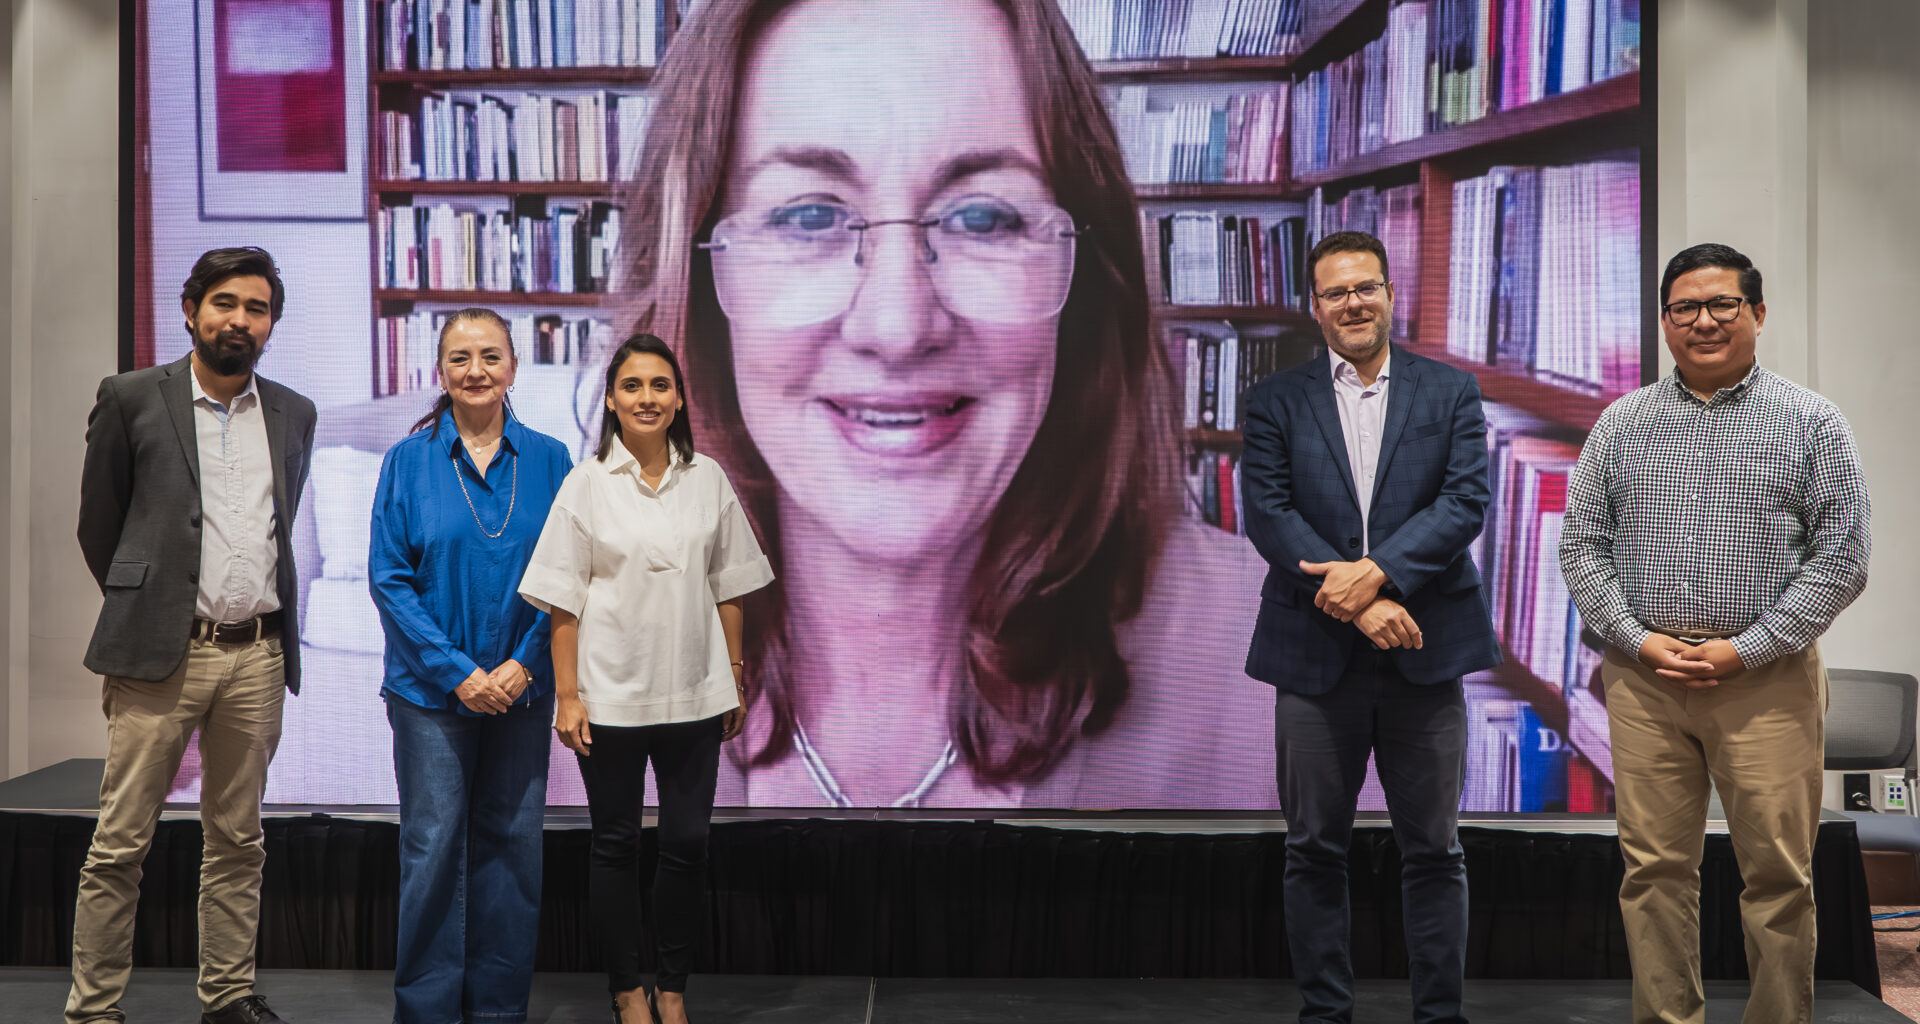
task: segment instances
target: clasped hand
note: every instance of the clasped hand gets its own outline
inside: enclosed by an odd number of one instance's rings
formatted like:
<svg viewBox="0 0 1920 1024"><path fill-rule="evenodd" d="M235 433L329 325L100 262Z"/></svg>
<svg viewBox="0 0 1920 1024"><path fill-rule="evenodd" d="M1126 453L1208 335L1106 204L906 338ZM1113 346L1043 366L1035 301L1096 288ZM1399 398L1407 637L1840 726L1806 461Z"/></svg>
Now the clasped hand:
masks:
<svg viewBox="0 0 1920 1024"><path fill-rule="evenodd" d="M488 673L477 668L455 690L455 696L468 708L477 713L492 715L507 712L524 691L530 679L529 674L517 660L509 659Z"/></svg>
<svg viewBox="0 0 1920 1024"><path fill-rule="evenodd" d="M1744 663L1736 649L1727 639L1712 639L1696 644L1659 633L1651 633L1641 646L1638 657L1642 663L1655 670L1656 674L1673 685L1687 689L1704 689L1713 687L1744 670Z"/></svg>
<svg viewBox="0 0 1920 1024"><path fill-rule="evenodd" d="M1369 558L1355 562L1300 563L1301 571L1324 579L1314 599L1315 606L1339 621L1352 623L1381 650L1394 648L1419 649L1423 647L1423 636L1417 624L1402 604L1377 593L1388 577Z"/></svg>

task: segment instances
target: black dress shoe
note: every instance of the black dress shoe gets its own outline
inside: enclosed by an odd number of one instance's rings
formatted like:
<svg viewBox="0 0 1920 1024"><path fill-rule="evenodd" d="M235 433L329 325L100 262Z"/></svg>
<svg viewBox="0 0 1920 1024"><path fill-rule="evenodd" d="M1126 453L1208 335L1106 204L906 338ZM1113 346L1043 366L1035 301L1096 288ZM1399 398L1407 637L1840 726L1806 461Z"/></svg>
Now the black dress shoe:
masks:
<svg viewBox="0 0 1920 1024"><path fill-rule="evenodd" d="M248 995L225 1005L217 1010L204 1012L200 1017L201 1024L288 1024L271 1009L263 998L257 995Z"/></svg>

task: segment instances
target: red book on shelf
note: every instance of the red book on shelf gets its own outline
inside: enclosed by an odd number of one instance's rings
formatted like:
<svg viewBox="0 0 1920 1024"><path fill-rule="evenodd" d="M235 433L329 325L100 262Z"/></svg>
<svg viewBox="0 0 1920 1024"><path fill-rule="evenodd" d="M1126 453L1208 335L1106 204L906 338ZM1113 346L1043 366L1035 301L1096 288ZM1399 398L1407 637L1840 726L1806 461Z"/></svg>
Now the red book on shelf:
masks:
<svg viewBox="0 0 1920 1024"><path fill-rule="evenodd" d="M1599 772L1583 760L1576 758L1568 763L1567 794L1567 811L1572 812L1595 812L1604 811Z"/></svg>
<svg viewBox="0 0 1920 1024"><path fill-rule="evenodd" d="M1238 526L1235 515L1233 462L1229 456L1223 453L1216 456L1216 467L1220 498L1219 527L1229 533L1238 533ZM1222 387L1231 385L1222 382Z"/></svg>

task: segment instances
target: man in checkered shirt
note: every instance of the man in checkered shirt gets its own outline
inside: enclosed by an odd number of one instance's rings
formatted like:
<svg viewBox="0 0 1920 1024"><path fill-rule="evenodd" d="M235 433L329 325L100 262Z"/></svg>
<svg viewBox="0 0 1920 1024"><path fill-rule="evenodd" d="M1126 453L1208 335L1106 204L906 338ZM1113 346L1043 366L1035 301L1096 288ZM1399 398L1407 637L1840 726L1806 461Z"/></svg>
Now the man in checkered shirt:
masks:
<svg viewBox="0 0 1920 1024"><path fill-rule="evenodd" d="M1661 282L1661 326L1677 372L1615 401L1595 425L1571 478L1560 555L1563 573L1583 619L1609 643L1602 671L1611 730L1619 834L1626 866L1621 898L1633 975L1635 1022L1704 1022L1698 929L1699 879L1709 781L1721 795L1745 888L1741 901L1752 988L1745 1022L1803 1022L1811 1020L1815 932L1811 863L1821 795L1826 677L1816 640L1866 585L1870 500L1849 424L1830 401L1757 365L1754 346L1766 317L1760 273L1747 257L1724 245L1704 244L1681 251L1668 264Z"/></svg>

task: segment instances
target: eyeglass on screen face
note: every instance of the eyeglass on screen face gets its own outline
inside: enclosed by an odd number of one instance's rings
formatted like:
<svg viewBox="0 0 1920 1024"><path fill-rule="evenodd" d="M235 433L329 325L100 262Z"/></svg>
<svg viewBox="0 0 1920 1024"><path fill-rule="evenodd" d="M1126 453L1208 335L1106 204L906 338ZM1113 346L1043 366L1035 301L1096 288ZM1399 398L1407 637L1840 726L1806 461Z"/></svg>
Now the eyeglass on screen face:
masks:
<svg viewBox="0 0 1920 1024"><path fill-rule="evenodd" d="M852 307L872 254L866 235L879 228L893 227L920 233L919 253L934 291L947 311L966 319L995 323L1027 323L1053 317L1063 308L1071 283L1078 231L1068 213L1048 203L1014 201L976 193L916 218L870 221L848 205L820 198L736 214L721 221L698 247L710 252L718 301L729 319L777 329L806 326L836 318Z"/></svg>
<svg viewBox="0 0 1920 1024"><path fill-rule="evenodd" d="M1702 309L1706 309L1714 321L1728 323L1737 319L1742 304L1752 302L1744 297L1723 295L1704 300L1681 300L1668 303L1663 309L1669 320L1676 326L1690 326L1697 320Z"/></svg>

